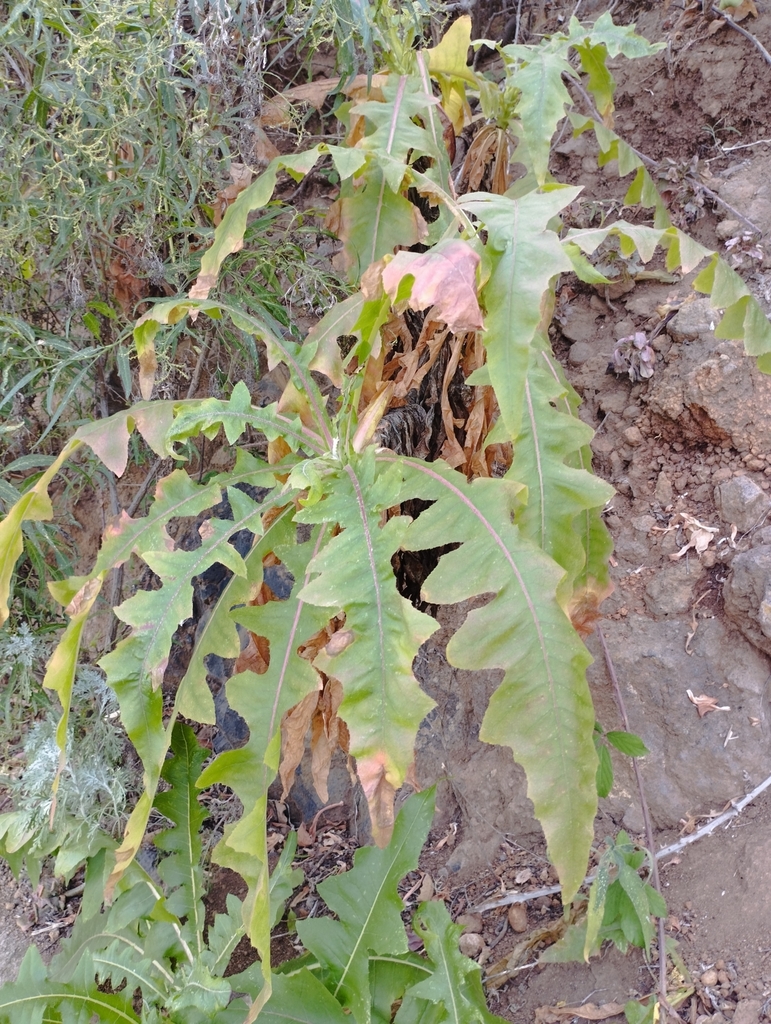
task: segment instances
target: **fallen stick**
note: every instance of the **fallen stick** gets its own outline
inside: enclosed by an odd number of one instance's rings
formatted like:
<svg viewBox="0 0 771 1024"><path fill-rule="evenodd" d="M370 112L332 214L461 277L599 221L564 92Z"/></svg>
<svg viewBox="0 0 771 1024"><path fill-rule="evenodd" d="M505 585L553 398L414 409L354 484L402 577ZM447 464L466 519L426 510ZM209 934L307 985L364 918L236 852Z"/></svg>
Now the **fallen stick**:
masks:
<svg viewBox="0 0 771 1024"><path fill-rule="evenodd" d="M656 861L676 853L697 840L711 833L737 816L762 793L771 786L771 775L741 799L732 801L729 809L694 832L669 845L658 850L655 854ZM562 888L559 884L527 892L508 892L494 899L489 900L470 908L470 912L480 913L508 905L528 902L546 896L558 894ZM595 880L595 874L588 874L583 882L584 886L589 885Z"/></svg>

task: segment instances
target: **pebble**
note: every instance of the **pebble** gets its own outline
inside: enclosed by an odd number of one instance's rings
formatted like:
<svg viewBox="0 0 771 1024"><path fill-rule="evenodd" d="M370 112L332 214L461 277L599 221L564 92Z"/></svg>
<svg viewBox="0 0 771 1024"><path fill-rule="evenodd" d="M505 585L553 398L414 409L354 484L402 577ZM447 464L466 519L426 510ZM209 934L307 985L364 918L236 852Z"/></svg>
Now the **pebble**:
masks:
<svg viewBox="0 0 771 1024"><path fill-rule="evenodd" d="M711 968L702 973L700 980L705 987L711 987L717 984L718 980L718 972L713 968Z"/></svg>
<svg viewBox="0 0 771 1024"><path fill-rule="evenodd" d="M633 425L623 431L623 436L626 442L631 446L636 447L642 444L644 440L643 434L638 427Z"/></svg>
<svg viewBox="0 0 771 1024"><path fill-rule="evenodd" d="M508 920L512 930L516 933L522 933L528 930L528 920L527 909L524 903L519 903L510 905L508 913Z"/></svg>
<svg viewBox="0 0 771 1024"><path fill-rule="evenodd" d="M579 366L588 361L592 355L592 348L587 342L577 341L571 347L569 351L568 359L572 366Z"/></svg>
<svg viewBox="0 0 771 1024"><path fill-rule="evenodd" d="M459 943L460 952L464 955L471 958L477 957L481 953L485 947L484 941L481 935L477 933L465 933L460 936Z"/></svg>

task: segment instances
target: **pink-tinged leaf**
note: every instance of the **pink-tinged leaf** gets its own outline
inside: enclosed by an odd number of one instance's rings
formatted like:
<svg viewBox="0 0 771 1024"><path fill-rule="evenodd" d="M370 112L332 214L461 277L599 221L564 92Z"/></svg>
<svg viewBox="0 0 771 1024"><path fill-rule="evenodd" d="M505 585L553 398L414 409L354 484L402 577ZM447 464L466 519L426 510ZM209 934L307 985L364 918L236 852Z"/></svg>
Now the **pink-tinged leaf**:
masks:
<svg viewBox="0 0 771 1024"><path fill-rule="evenodd" d="M465 241L453 240L439 245L422 255L401 250L385 268L382 276L384 291L395 301L402 279L409 274L414 278L409 303L410 308L419 311L433 306L432 318L444 321L452 331L459 332L482 329L483 323L476 290L476 272L481 258Z"/></svg>
<svg viewBox="0 0 771 1024"><path fill-rule="evenodd" d="M166 441L166 436L173 422L175 403L157 401L148 404L140 403L132 407L130 411L137 429L154 453L161 458L165 458L170 454Z"/></svg>
<svg viewBox="0 0 771 1024"><path fill-rule="evenodd" d="M131 410L124 410L108 418L97 420L79 428L74 437L84 442L105 465L119 478L125 471L128 459L128 444L131 431L129 427L129 418L133 416Z"/></svg>
<svg viewBox="0 0 771 1024"><path fill-rule="evenodd" d="M136 345L139 365L139 382L140 392L145 402L151 399L158 366L154 342L145 338L141 340L138 337Z"/></svg>

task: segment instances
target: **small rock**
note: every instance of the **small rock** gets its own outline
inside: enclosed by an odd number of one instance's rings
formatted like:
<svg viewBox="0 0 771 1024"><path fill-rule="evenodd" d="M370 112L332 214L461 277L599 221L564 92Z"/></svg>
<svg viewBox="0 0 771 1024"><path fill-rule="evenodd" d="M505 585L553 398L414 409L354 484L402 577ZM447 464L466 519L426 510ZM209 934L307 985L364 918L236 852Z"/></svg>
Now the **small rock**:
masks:
<svg viewBox="0 0 771 1024"><path fill-rule="evenodd" d="M574 343L571 347L568 355L568 359L572 366L579 366L588 361L593 353L591 347L587 342L579 341Z"/></svg>
<svg viewBox="0 0 771 1024"><path fill-rule="evenodd" d="M683 614L689 611L693 602L693 587L701 572L701 566L695 558L688 561L682 560L667 566L655 575L646 588L644 599L648 611L657 619Z"/></svg>
<svg viewBox="0 0 771 1024"><path fill-rule="evenodd" d="M726 219L717 225L716 232L717 236L721 241L725 241L740 234L742 229L739 221L734 219Z"/></svg>
<svg viewBox="0 0 771 1024"><path fill-rule="evenodd" d="M771 500L751 478L746 476L736 476L715 488L715 502L722 520L728 524L735 524L740 532L746 532L761 522L763 518L771 509Z"/></svg>
<svg viewBox="0 0 771 1024"><path fill-rule="evenodd" d="M727 468L720 468L715 470L712 476L713 484L717 485L731 479L733 474L731 470Z"/></svg>
<svg viewBox="0 0 771 1024"><path fill-rule="evenodd" d="M560 326L563 336L571 342L585 342L594 339L598 332L596 320L597 315L595 311L582 304L575 304L568 308L564 321Z"/></svg>
<svg viewBox="0 0 771 1024"><path fill-rule="evenodd" d="M762 1004L759 1000L741 999L737 1006L733 1018L734 1024L758 1024L761 1014Z"/></svg>
<svg viewBox="0 0 771 1024"><path fill-rule="evenodd" d="M680 343L694 341L703 335L708 335L712 333L720 319L720 314L710 306L709 299L703 298L684 303L678 312L668 325L667 330L673 340Z"/></svg>
<svg viewBox="0 0 771 1024"><path fill-rule="evenodd" d="M641 412L640 406L632 404L627 406L623 410L622 415L623 419L632 421L638 418Z"/></svg>
<svg viewBox="0 0 771 1024"><path fill-rule="evenodd" d="M771 545L760 545L737 555L733 560L731 573L724 586L724 596L726 613L750 641L766 653L771 654Z"/></svg>
<svg viewBox="0 0 771 1024"><path fill-rule="evenodd" d="M636 532L647 536L657 524L657 521L653 515L643 515L632 518L631 522L633 527Z"/></svg>
<svg viewBox="0 0 771 1024"><path fill-rule="evenodd" d="M480 934L476 933L465 933L460 936L459 943L460 952L467 957L474 958L481 954L485 946L484 940Z"/></svg>
<svg viewBox="0 0 771 1024"><path fill-rule="evenodd" d="M707 569L711 568L717 563L717 556L714 550L709 549L702 554L701 559L702 566Z"/></svg>
<svg viewBox="0 0 771 1024"><path fill-rule="evenodd" d="M701 974L700 979L701 983L706 987L711 987L717 984L718 980L718 973L714 968L710 968Z"/></svg>
<svg viewBox="0 0 771 1024"><path fill-rule="evenodd" d="M623 431L623 437L628 444L634 447L638 446L643 443L644 439L643 435L639 428L633 425Z"/></svg>
<svg viewBox="0 0 771 1024"><path fill-rule="evenodd" d="M678 492L682 494L687 490L689 483L689 473L683 473L677 475L674 479L674 485Z"/></svg>
<svg viewBox="0 0 771 1024"><path fill-rule="evenodd" d="M709 484L704 483L692 489L691 496L694 501L700 503L709 501L712 497L713 489Z"/></svg>
<svg viewBox="0 0 771 1024"><path fill-rule="evenodd" d="M481 933L483 926L483 919L481 914L473 913L464 913L457 918L456 923L464 928L464 933Z"/></svg>
<svg viewBox="0 0 771 1024"><path fill-rule="evenodd" d="M662 506L666 506L672 502L674 493L672 483L666 473L662 471L659 475L656 485L654 495L656 499Z"/></svg>
<svg viewBox="0 0 771 1024"><path fill-rule="evenodd" d="M508 913L508 920L512 930L516 933L522 933L528 930L528 921L527 910L524 903L517 903L510 906Z"/></svg>

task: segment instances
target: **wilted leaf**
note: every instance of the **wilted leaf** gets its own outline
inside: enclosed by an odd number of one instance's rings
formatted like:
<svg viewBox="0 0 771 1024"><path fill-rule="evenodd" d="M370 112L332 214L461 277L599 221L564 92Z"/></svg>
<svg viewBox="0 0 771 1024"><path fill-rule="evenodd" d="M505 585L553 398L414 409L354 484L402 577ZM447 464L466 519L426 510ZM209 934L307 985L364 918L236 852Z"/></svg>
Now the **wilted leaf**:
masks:
<svg viewBox="0 0 771 1024"><path fill-rule="evenodd" d="M686 692L689 699L696 707L700 718L713 711L730 711L730 706L719 706L717 703L717 698L712 697L702 694L696 698L689 688Z"/></svg>
<svg viewBox="0 0 771 1024"><path fill-rule="evenodd" d="M482 329L482 320L476 289L476 272L481 258L468 243L456 239L438 245L422 255L401 250L384 268L382 277L384 290L394 302L403 278L409 274L414 278L408 305L415 311L432 307L431 315L434 319L443 320L452 331L461 332Z"/></svg>

